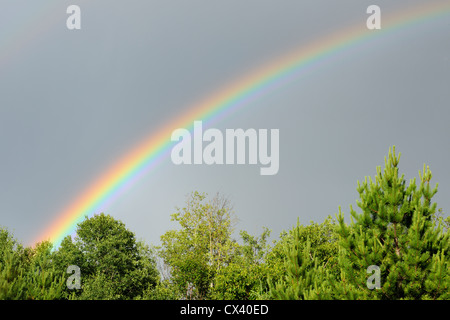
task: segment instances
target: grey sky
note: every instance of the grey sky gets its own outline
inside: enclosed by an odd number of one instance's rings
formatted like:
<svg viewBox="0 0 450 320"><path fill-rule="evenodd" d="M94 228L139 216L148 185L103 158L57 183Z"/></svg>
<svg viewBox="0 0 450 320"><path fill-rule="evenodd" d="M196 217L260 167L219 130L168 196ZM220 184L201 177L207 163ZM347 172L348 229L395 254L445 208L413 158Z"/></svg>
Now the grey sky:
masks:
<svg viewBox="0 0 450 320"><path fill-rule="evenodd" d="M386 15L421 2L408 0L396 1L327 0L301 1L236 0L220 1L197 0L157 1L132 0L14 1L0 0L0 224L11 230L17 238L27 244L43 231L92 181L142 139L150 136L155 129L199 101L260 66L314 40L355 24L366 30L366 7L377 3ZM305 224L312 220L320 222L328 215L335 215L340 204L346 213L357 198L356 182L374 174L377 165L383 165L389 147L395 144L403 156L399 167L408 180L417 176L424 163L429 165L439 186L436 203L448 213L450 204L449 92L450 76L450 15L379 37L369 44L347 51L285 86L255 101L214 125L217 129L235 128L280 129L280 170L276 176L259 176L259 165L174 166L168 159L119 198L106 212L123 221L139 237L155 245L166 230L175 227L169 220L176 206L182 206L188 193L195 190L214 194L218 191L229 198L240 221L236 228L259 234L264 225L272 229L275 238L282 229L290 229L298 219ZM66 7L77 3L82 9L82 30L69 32L66 27Z"/></svg>

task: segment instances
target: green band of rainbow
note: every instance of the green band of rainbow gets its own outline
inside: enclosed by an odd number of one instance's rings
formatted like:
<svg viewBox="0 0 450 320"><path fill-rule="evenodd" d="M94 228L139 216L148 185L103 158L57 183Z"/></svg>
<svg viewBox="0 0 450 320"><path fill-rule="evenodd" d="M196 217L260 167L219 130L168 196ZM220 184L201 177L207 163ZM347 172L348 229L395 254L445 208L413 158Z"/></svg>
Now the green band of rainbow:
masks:
<svg viewBox="0 0 450 320"><path fill-rule="evenodd" d="M108 205L124 190L132 185L143 175L167 158L173 145L170 138L174 128L192 128L193 121L200 120L206 123L218 120L246 104L251 100L256 98L287 83L309 68L324 60L329 59L338 53L351 48L375 37L379 37L395 30L435 19L441 17L447 17L450 12L450 2L438 1L406 9L389 17L382 17L382 29L371 31L360 25L332 34L299 49L239 79L228 87L200 103L196 104L181 116L166 124L140 144L103 174L70 205L61 212L58 217L39 237L36 242L49 240L57 247L65 236L74 232L78 223L86 216L92 215Z"/></svg>

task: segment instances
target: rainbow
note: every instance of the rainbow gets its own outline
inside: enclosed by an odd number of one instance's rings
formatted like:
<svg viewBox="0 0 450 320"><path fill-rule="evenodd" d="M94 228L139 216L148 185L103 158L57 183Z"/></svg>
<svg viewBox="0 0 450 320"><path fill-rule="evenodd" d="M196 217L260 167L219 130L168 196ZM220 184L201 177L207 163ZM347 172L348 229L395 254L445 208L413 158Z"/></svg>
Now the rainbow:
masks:
<svg viewBox="0 0 450 320"><path fill-rule="evenodd" d="M56 249L64 237L74 232L78 223L88 216L98 212L99 208L104 208L111 203L125 190L131 186L140 178L168 157L174 143L170 138L173 130L177 128L187 128L192 130L193 120L202 120L205 125L219 120L253 100L290 82L308 69L328 60L339 53L374 38L393 31L448 15L450 11L450 1L438 1L405 9L389 17L382 15L382 29L370 31L360 24L322 38L306 46L302 46L291 53L245 76L201 102L193 105L185 113L162 126L148 138L144 140L100 176L77 198L66 208L59 213L57 218L38 238L35 243L45 240L50 240Z"/></svg>

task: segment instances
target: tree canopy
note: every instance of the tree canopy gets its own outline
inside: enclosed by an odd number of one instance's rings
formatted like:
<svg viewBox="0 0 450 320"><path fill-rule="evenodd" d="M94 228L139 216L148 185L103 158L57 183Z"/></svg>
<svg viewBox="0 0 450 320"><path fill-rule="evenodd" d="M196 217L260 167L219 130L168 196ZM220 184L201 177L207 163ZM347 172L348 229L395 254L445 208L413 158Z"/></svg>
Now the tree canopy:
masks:
<svg viewBox="0 0 450 320"><path fill-rule="evenodd" d="M68 277L66 271L69 266L74 265L79 267L83 281L82 290L65 289L69 297L82 299L130 299L141 297L148 288L156 285L158 278L155 261L150 248L143 243L136 240L133 232L129 231L121 221L116 220L109 215L99 214L85 220L78 225L75 240L68 236L62 242L60 247L53 255L54 264Z"/></svg>
<svg viewBox="0 0 450 320"><path fill-rule="evenodd" d="M0 299L32 299L36 300L67 299L99 300L104 299L152 299L156 300L183 299L245 300L258 299L308 300L315 299L376 299L387 300L410 299L449 299L450 263L448 252L450 219L433 201L439 186L431 184L432 172L425 164L418 178L407 180L399 171L400 156L392 147L385 159L384 168L377 167L375 175L357 183L359 198L356 202L357 210L350 205L348 224L340 207L335 217L329 216L321 223L311 221L309 225L302 225L299 220L290 230L281 232L278 238L271 241L271 230L264 227L260 235L253 235L244 230L236 232L237 218L228 199L218 194L212 197L205 193L192 192L186 200L185 206L178 208L171 218L178 228L162 233L160 246L152 246L138 240L123 222L103 213L87 217L77 225L75 237L67 236L56 249L50 242L39 243L32 247L25 247L6 229L0 227Z"/></svg>

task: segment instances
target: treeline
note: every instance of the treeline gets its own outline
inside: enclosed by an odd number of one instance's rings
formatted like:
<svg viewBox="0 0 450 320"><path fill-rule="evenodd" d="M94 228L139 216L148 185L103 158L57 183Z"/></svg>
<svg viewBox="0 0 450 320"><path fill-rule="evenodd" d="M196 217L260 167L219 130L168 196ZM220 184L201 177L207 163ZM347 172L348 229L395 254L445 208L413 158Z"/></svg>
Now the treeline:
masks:
<svg viewBox="0 0 450 320"><path fill-rule="evenodd" d="M177 300L182 299L244 300L261 299L449 299L449 235L450 217L444 218L442 212L432 200L438 189L430 185L432 174L428 167L419 172L419 181L410 180L408 184L398 171L400 155L396 156L394 147L386 158L384 171L378 166L375 177L357 184L359 213L350 206L351 223L345 223L341 208L334 219L330 216L321 223L297 224L289 231L281 233L278 239L269 243L270 230L265 227L257 237L241 230L238 239L233 238L236 219L228 200L218 195L209 199L206 194L192 192L183 208L178 208L171 218L180 226L161 235L161 245L156 247L137 240L134 234L121 222L108 215L100 214L86 219L78 225L75 237L67 236L58 248L53 248L50 242L42 242L33 247L24 247L5 229L0 229L0 299L80 299L84 300L115 299Z"/></svg>

